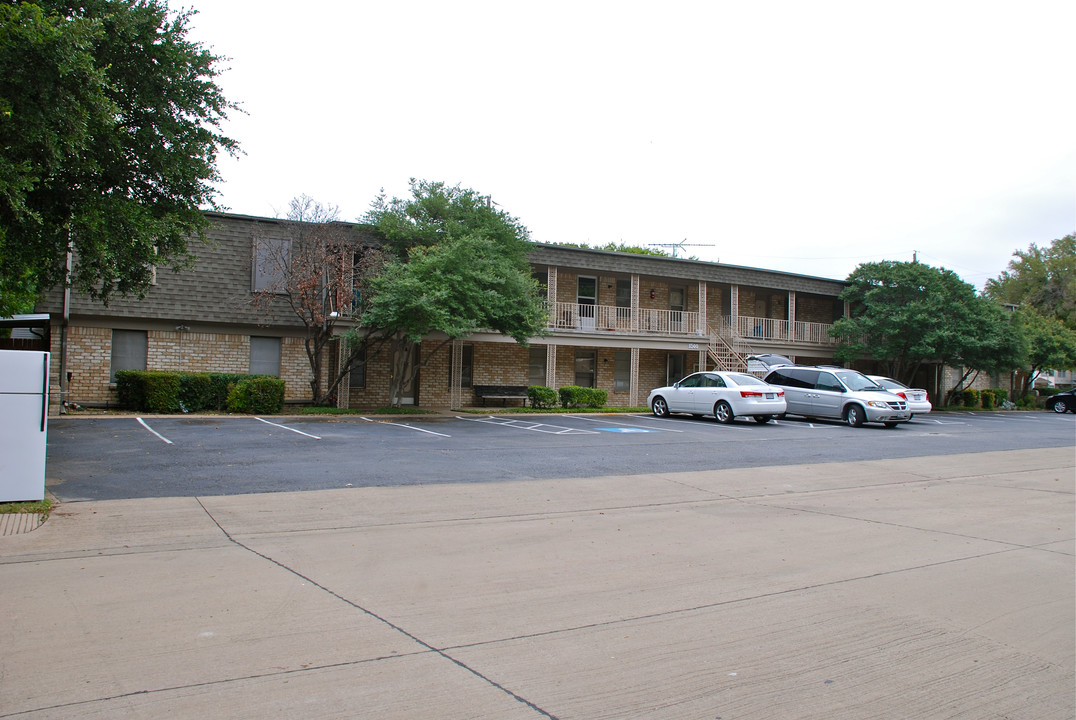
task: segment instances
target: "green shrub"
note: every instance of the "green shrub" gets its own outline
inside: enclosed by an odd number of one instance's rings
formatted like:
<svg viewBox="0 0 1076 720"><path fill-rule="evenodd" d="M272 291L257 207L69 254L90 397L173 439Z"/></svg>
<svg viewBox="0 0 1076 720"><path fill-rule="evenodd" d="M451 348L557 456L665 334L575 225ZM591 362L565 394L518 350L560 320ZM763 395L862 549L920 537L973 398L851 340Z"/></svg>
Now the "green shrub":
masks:
<svg viewBox="0 0 1076 720"><path fill-rule="evenodd" d="M1008 390L1003 388L994 388L990 389L994 396L995 405L1000 407L1002 405L1008 400Z"/></svg>
<svg viewBox="0 0 1076 720"><path fill-rule="evenodd" d="M212 391L212 382L208 373L199 373L191 374L181 374L180 381L179 398L182 411L188 412L196 412L209 409L220 409L214 406Z"/></svg>
<svg viewBox="0 0 1076 720"><path fill-rule="evenodd" d="M1030 394L1016 401L1016 407L1023 409L1033 409L1038 408L1039 404L1036 398Z"/></svg>
<svg viewBox="0 0 1076 720"><path fill-rule="evenodd" d="M608 392L602 389L574 386L566 386L559 389L559 397L562 408L582 407L599 408L605 406L608 398Z"/></svg>
<svg viewBox="0 0 1076 720"><path fill-rule="evenodd" d="M995 405L995 393L991 390L988 389L981 391L980 396L981 404L983 409L992 409Z"/></svg>
<svg viewBox="0 0 1076 720"><path fill-rule="evenodd" d="M979 396L980 394L978 390L973 388L967 388L961 391L962 404L966 407L973 408L979 406Z"/></svg>
<svg viewBox="0 0 1076 720"><path fill-rule="evenodd" d="M139 412L168 413L177 412L181 409L180 402L180 373L165 371L117 371L117 391L119 400L122 407Z"/></svg>
<svg viewBox="0 0 1076 720"><path fill-rule="evenodd" d="M279 378L271 376L259 375L246 377L235 384L229 393L227 399L228 412L256 414L275 414L280 412L284 402L285 382Z"/></svg>
<svg viewBox="0 0 1076 720"><path fill-rule="evenodd" d="M533 385L528 387L527 395L532 408L552 408L556 406L557 402L557 393L551 387Z"/></svg>
<svg viewBox="0 0 1076 720"><path fill-rule="evenodd" d="M143 371L121 370L116 372L116 382L118 399L121 407L132 410L139 411L144 409L145 395L145 384L141 378Z"/></svg>

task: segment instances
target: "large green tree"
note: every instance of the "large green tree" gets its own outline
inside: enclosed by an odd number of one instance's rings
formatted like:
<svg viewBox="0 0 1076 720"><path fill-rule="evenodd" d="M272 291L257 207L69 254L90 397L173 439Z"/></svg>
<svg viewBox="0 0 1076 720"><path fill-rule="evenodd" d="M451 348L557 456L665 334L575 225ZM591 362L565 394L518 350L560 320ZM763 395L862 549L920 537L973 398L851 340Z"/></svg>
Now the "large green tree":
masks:
<svg viewBox="0 0 1076 720"><path fill-rule="evenodd" d="M142 294L148 286L154 265L186 259L189 236L202 236L206 223L202 208L215 209L218 152L238 153L237 143L222 133L221 124L236 106L225 99L216 83L222 59L186 36L192 12L171 13L163 0L44 0L28 3L0 0L0 313L14 309L28 297L65 280L67 252L73 250L72 285L106 302L114 294Z"/></svg>
<svg viewBox="0 0 1076 720"><path fill-rule="evenodd" d="M861 264L849 277L841 298L851 304L852 316L842 318L834 324L833 333L840 343L835 356L844 363L865 355L886 363L894 377L910 383L923 362L960 365L973 370L994 371L1014 366L1021 349L1020 341L1010 321L996 304L978 295L973 287L951 271L916 262L883 261Z"/></svg>
<svg viewBox="0 0 1076 720"><path fill-rule="evenodd" d="M1005 271L998 278L987 281L984 292L989 297L1000 302L1033 307L1042 316L1058 318L1071 330L1076 330L1076 234L1070 234L1043 247L1033 244L1025 251L1017 250Z"/></svg>
<svg viewBox="0 0 1076 720"><path fill-rule="evenodd" d="M1027 394L1042 371L1050 369L1076 369L1076 332L1070 329L1057 317L1044 315L1031 305L1019 307L1015 313L1015 318L1025 343L1025 349L1022 357L1023 377L1022 396Z"/></svg>
<svg viewBox="0 0 1076 720"><path fill-rule="evenodd" d="M548 315L537 281L533 279L527 256L530 246L527 230L521 223L472 190L446 184L412 179L410 199L378 197L365 218L392 256L368 284L361 319L365 343L386 342L391 346L393 369L389 396L399 404L402 388L414 380L420 368L414 349L423 338L438 332L444 338L426 353L427 358L442 345L484 329L499 332L526 346L528 338L546 334Z"/></svg>

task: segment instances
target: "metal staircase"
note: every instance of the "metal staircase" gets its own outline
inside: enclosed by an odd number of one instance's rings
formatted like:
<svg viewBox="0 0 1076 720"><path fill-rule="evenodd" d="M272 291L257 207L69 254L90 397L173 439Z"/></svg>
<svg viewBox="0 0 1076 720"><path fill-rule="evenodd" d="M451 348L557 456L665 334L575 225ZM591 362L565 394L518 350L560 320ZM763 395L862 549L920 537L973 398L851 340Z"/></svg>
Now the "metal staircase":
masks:
<svg viewBox="0 0 1076 720"><path fill-rule="evenodd" d="M748 366L746 356L754 354L753 350L744 339L734 332L728 323L723 323L720 331L708 327L710 340L707 350L708 356L718 370L737 372L747 372Z"/></svg>

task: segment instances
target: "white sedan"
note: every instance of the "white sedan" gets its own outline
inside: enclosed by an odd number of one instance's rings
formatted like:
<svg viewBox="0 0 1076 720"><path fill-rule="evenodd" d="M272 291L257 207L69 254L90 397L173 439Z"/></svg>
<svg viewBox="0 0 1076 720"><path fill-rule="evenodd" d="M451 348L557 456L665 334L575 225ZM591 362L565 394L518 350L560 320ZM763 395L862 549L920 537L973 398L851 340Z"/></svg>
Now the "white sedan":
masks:
<svg viewBox="0 0 1076 720"><path fill-rule="evenodd" d="M925 414L930 412L932 408L927 391L923 389L909 387L893 379L884 376L868 375L869 378L890 392L906 399L910 414L909 419L916 414Z"/></svg>
<svg viewBox="0 0 1076 720"><path fill-rule="evenodd" d="M769 385L752 375L737 372L707 371L692 374L672 385L655 389L650 393L647 403L657 417L664 417L672 413L687 413L699 416L712 414L719 423L730 423L738 416L751 416L758 423L767 423L775 416L786 412L784 389Z"/></svg>

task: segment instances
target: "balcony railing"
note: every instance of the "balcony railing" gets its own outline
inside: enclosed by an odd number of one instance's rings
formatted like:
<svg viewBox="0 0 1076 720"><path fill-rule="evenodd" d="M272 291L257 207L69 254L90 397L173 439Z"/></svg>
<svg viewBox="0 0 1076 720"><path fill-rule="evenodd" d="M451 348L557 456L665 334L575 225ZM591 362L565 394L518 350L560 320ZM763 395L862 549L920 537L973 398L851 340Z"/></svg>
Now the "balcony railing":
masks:
<svg viewBox="0 0 1076 720"><path fill-rule="evenodd" d="M631 308L578 303L548 303L551 329L601 333L618 332L659 335L683 335L700 336L708 334L696 312L639 308L633 316ZM832 324L805 322L791 322L781 319L740 316L735 319L735 334L748 341L755 340L787 341L830 345L837 343L829 334ZM727 316L722 324L725 333L732 329Z"/></svg>
<svg viewBox="0 0 1076 720"><path fill-rule="evenodd" d="M805 322L790 322L785 320L744 316L738 316L736 320L736 331L739 336L749 340L766 340L791 341L818 344L835 344L836 342L829 334L832 324Z"/></svg>
<svg viewBox="0 0 1076 720"><path fill-rule="evenodd" d="M704 334L698 312L649 309L638 309L634 314L630 308L589 304L556 302L550 304L550 328L557 330L574 330L590 332L622 332L665 335L691 335L696 336Z"/></svg>

